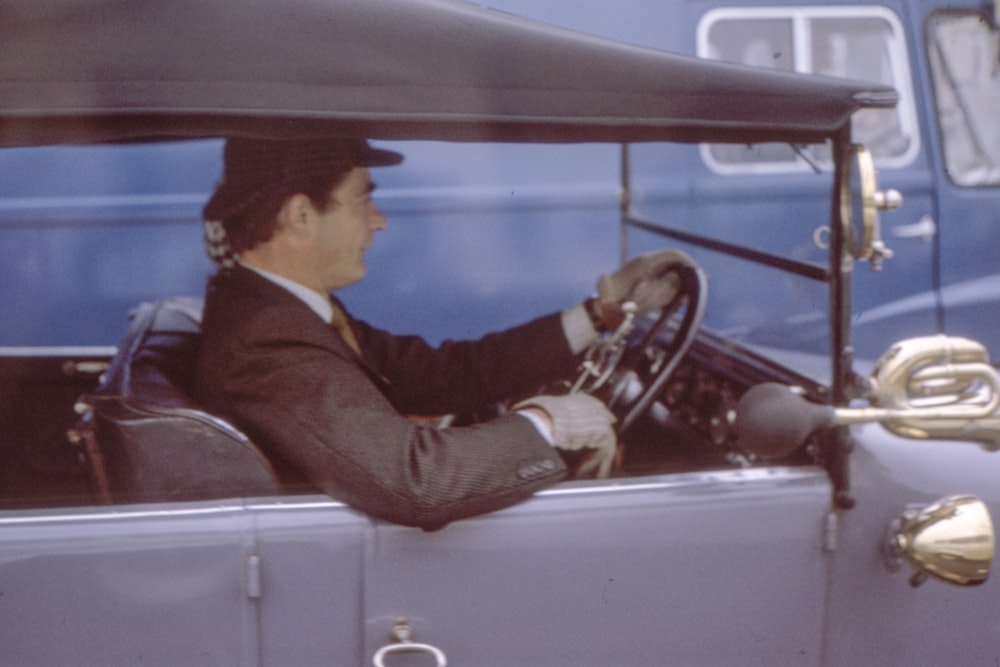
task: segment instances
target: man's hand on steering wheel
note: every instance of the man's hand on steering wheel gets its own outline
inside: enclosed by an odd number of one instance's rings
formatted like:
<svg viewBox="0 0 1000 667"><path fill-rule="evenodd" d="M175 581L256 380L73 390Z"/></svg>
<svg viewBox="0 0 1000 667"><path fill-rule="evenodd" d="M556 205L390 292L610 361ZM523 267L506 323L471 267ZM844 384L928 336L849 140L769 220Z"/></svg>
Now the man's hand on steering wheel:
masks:
<svg viewBox="0 0 1000 667"><path fill-rule="evenodd" d="M598 295L584 304L598 332L607 331L611 334L599 338L587 351L580 365L580 373L570 389L570 393L588 393L602 399L618 418L614 428L621 435L649 409L694 341L703 318L707 296L707 277L694 260L679 250L669 249L638 256L617 271L602 275L597 281ZM636 324L632 316L649 314L658 311L639 337L631 335Z"/></svg>
<svg viewBox="0 0 1000 667"><path fill-rule="evenodd" d="M624 318L621 306L628 301L634 302L640 315L662 308L673 300L680 286L677 272L667 271L668 267L678 264L694 267L696 263L687 255L675 248L637 256L615 272L601 275L597 282L597 296L593 304L596 315L601 319L607 330L614 331Z"/></svg>

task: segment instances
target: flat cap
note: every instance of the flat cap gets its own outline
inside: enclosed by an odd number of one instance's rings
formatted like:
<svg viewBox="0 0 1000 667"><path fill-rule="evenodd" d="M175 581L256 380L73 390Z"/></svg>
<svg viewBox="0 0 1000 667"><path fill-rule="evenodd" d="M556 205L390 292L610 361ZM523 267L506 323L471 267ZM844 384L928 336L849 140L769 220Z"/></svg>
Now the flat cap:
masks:
<svg viewBox="0 0 1000 667"><path fill-rule="evenodd" d="M329 172L331 179L356 167L392 166L401 163L404 157L397 152L374 148L365 140L347 137L323 137L322 138L266 139L231 138L227 140L224 152L224 169L222 177L203 211L205 220L223 220L246 209L265 193L296 194L292 191L303 176Z"/></svg>

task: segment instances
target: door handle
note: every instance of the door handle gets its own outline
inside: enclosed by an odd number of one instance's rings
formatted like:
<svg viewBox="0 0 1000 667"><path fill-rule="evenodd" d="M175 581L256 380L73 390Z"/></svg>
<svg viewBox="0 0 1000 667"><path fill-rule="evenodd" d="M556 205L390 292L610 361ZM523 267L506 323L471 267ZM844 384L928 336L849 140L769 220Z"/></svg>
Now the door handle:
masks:
<svg viewBox="0 0 1000 667"><path fill-rule="evenodd" d="M436 667L446 667L447 661L444 652L431 644L412 642L413 631L406 617L400 617L396 622L390 632L390 636L393 642L378 649L373 656L373 667L386 667L385 658L391 654L412 653L422 653L432 656L436 662Z"/></svg>
<svg viewBox="0 0 1000 667"><path fill-rule="evenodd" d="M936 234L936 223L930 215L925 215L917 222L912 224L893 226L891 234L897 238L919 238L925 241L931 241Z"/></svg>

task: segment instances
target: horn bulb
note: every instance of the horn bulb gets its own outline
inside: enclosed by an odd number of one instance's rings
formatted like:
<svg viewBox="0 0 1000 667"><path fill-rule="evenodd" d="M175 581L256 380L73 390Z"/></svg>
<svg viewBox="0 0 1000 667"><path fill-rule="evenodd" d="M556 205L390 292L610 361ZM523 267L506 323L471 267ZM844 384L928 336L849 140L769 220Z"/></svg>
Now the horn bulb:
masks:
<svg viewBox="0 0 1000 667"><path fill-rule="evenodd" d="M786 456L801 446L808 436L818 428L834 425L837 421L833 407L810 403L784 385L773 383L764 383L751 388L741 397L737 408L736 427L740 444L744 449L757 455L763 459L776 459Z"/></svg>

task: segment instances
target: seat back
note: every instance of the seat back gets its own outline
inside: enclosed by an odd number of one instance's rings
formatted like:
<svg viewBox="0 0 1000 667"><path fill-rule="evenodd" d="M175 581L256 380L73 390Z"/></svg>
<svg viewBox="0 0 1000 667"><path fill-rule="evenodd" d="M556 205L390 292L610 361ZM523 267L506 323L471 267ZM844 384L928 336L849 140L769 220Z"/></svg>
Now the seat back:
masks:
<svg viewBox="0 0 1000 667"><path fill-rule="evenodd" d="M146 502L268 495L283 492L273 467L250 439L225 420L204 412L192 398L199 338L202 300L191 297L179 297L160 302L142 304L131 313L132 322L98 390L81 399L87 410L84 421L91 443L85 458L102 495L117 502Z"/></svg>

